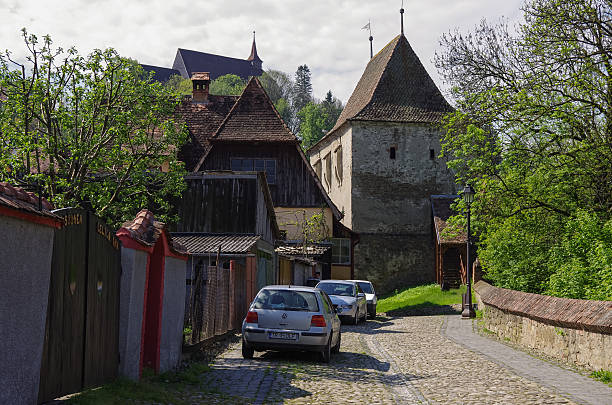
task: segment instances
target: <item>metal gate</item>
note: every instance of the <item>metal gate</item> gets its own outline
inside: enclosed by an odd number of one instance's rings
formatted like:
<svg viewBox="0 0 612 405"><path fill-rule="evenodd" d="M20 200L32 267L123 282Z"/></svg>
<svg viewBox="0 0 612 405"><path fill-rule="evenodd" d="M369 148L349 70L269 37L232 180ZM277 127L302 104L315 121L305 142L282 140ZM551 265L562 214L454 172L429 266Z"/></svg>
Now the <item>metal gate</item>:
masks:
<svg viewBox="0 0 612 405"><path fill-rule="evenodd" d="M54 212L65 219L65 226L56 232L54 244L44 346L40 377L39 402L47 401L69 393L77 392L85 388L102 384L116 378L119 358L118 343L119 319L119 292L121 265L120 242L108 226L92 213L79 209L62 209Z"/></svg>

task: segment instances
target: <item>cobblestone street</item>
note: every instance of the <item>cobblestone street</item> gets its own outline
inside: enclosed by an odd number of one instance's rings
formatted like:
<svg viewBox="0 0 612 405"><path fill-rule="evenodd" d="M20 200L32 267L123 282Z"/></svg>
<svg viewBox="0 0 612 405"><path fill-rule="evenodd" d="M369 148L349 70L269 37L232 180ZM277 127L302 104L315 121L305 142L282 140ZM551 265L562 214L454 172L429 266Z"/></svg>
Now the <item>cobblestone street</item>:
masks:
<svg viewBox="0 0 612 405"><path fill-rule="evenodd" d="M420 316L393 318L382 318L355 326L343 325L341 352L333 357L330 364L320 363L317 353L257 353L253 360L242 360L239 344L234 344L215 360L210 371L202 375L202 392L192 394L188 400L193 403L297 404L325 403L332 404L358 403L377 404L570 404L579 403L612 404L612 388L578 374L536 359L493 340L478 336L471 331L470 321L460 321L458 315L444 316ZM533 377L541 367L542 373L555 373L551 379ZM467 337L473 337L472 347L467 347L460 341ZM505 360L513 360L514 364L507 365ZM523 363L526 371L520 371Z"/></svg>

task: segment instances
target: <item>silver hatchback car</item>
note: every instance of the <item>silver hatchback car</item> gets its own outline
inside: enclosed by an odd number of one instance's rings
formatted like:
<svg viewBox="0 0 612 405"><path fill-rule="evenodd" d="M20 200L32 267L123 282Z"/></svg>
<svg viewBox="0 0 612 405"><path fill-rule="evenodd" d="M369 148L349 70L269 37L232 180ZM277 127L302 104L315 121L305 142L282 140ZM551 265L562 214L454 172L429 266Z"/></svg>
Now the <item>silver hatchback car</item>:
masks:
<svg viewBox="0 0 612 405"><path fill-rule="evenodd" d="M332 352L338 352L340 347L341 339L340 321L328 296L320 290L312 287L275 285L267 286L260 290L251 305L242 325L242 357L249 359L253 357L254 351L277 350L300 350L320 352L324 362L329 362Z"/></svg>

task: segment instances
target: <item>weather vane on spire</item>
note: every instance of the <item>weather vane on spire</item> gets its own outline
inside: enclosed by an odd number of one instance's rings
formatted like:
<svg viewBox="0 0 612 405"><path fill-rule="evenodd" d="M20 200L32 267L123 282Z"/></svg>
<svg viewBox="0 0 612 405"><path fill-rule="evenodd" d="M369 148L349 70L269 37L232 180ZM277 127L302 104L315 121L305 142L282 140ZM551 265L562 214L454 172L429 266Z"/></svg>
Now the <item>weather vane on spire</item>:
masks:
<svg viewBox="0 0 612 405"><path fill-rule="evenodd" d="M372 44L373 38L371 28L371 23L369 19L368 24L361 28L369 30L370 52L370 56L372 59L373 55L373 49Z"/></svg>

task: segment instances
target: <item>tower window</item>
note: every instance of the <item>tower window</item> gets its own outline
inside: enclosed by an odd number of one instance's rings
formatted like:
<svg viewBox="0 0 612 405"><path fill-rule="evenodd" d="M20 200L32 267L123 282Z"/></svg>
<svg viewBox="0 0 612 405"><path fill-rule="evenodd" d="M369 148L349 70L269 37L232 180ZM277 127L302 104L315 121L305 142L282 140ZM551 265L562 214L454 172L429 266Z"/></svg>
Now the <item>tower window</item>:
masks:
<svg viewBox="0 0 612 405"><path fill-rule="evenodd" d="M434 149L430 149L429 152L430 152L429 154L430 160L434 160L435 158L435 151Z"/></svg>
<svg viewBox="0 0 612 405"><path fill-rule="evenodd" d="M390 160L391 159L396 159L396 147L391 147L389 151Z"/></svg>

